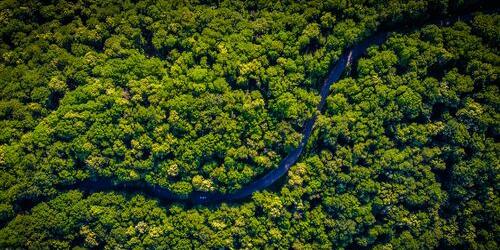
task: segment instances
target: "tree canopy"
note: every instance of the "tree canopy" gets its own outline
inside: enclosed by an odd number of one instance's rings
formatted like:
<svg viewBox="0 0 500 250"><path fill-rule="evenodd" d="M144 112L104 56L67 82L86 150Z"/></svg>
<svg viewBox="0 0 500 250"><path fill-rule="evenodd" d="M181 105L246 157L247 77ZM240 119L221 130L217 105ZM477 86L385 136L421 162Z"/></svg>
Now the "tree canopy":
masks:
<svg viewBox="0 0 500 250"><path fill-rule="evenodd" d="M1 1L0 5L0 248L129 248L142 249L201 248L388 249L455 248L497 249L500 235L499 162L499 83L500 59L498 51L500 19L497 13L475 13L468 19L445 25L428 25L407 31L394 31L383 45L369 48L365 56L348 68L342 80L333 84L322 114L317 109L320 99L319 90L330 69L346 49L379 30L406 27L436 16L447 17L485 4L481 1L156 1L99 1L87 0L43 1ZM183 196L197 191L232 193L275 168L300 143L304 122L319 114L312 135L301 158L275 188L255 193L251 198L238 203L197 206L157 201L145 195L122 192L85 193L77 190L61 192L57 187L97 178L107 178L116 182L138 181L159 186Z"/></svg>

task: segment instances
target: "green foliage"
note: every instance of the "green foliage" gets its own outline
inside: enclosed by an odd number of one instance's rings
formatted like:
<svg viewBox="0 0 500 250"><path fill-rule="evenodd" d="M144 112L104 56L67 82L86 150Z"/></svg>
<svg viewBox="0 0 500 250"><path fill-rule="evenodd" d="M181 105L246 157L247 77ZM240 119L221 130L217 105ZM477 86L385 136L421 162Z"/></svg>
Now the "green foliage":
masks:
<svg viewBox="0 0 500 250"><path fill-rule="evenodd" d="M368 206L369 215L377 219L362 218L357 222L372 223L353 238L359 246L371 246L377 249L390 247L418 249L431 247L488 249L497 247L498 227L498 209L491 209L499 205L497 181L498 177L498 118L498 101L491 96L498 96L497 77L500 67L496 49L489 46L488 38L482 43L483 31L474 32L466 23L458 22L449 27L441 28L434 25L425 27L420 31L405 35L395 34L381 47L370 49L367 58L360 60L353 78L347 78L332 86L334 94L326 100L328 108L325 116L319 119L322 125L318 134L319 139L332 151L328 162L333 168L328 174L331 178L331 197L323 198L323 204L340 216L351 215L351 208ZM479 15L471 22L475 24L491 17ZM486 71L478 75L476 65L483 65Z"/></svg>
<svg viewBox="0 0 500 250"><path fill-rule="evenodd" d="M207 189L224 192L232 192L268 171L299 143L302 123L314 115L319 101L318 90L331 65L341 53L342 49L367 35L377 27L376 18L391 20L393 13L386 12L387 4L361 3L351 6L315 1L308 3L281 3L273 5L228 1L216 4L172 3L167 1L111 2L105 5L91 1L72 3L64 1L42 3L30 1L25 3L7 2L2 5L1 34L0 89L1 145L19 149L7 170L18 179L31 180L34 175L44 179L33 183L40 191L58 183L71 183L76 180L99 176L111 177L120 181L143 180L185 194L193 190ZM9 190L6 200L23 198L22 186L31 184L19 182L4 187ZM35 158L25 165L19 158Z"/></svg>
<svg viewBox="0 0 500 250"><path fill-rule="evenodd" d="M99 248L154 249L201 248L388 249L456 248L497 249L500 235L498 186L499 72L499 14L476 14L470 22L457 22L446 28L431 24L409 34L393 34L383 46L370 48L366 56L355 63L350 76L332 85L324 114L319 116L302 160L293 166L279 188L255 193L251 199L235 204L190 207L182 204L162 204L148 197L111 192L86 195L78 191L61 192L56 188L100 176L118 182L139 181L161 186L185 197L196 191L231 193L273 169L301 141L304 122L318 113L319 89L331 67L345 49L383 27L404 26L433 15L443 15L472 5L474 1L174 1L4 1L0 3L0 217L0 248L57 249Z"/></svg>

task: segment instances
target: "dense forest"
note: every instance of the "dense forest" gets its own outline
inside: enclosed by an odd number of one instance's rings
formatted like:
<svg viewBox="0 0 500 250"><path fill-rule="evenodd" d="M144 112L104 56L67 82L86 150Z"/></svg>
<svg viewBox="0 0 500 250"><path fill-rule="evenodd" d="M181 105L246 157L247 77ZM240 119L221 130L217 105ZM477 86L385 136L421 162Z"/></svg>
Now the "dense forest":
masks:
<svg viewBox="0 0 500 250"><path fill-rule="evenodd" d="M183 249L201 248L364 249L498 249L500 242L500 160L499 128L500 17L495 2L439 0L335 1L182 1L124 0L25 1L4 0L0 4L0 248L66 249L70 248ZM301 158L280 181L240 202L194 205L180 201L166 201L138 193L122 191L90 192L60 188L102 177L118 183L136 181L158 186L185 197L194 192L233 193L277 167L281 160L300 144L305 122L317 116L314 129ZM383 45L370 47L362 58L348 65L341 80L332 84L323 110L316 110L321 99L319 91L330 70L346 50L379 31L391 31Z"/></svg>

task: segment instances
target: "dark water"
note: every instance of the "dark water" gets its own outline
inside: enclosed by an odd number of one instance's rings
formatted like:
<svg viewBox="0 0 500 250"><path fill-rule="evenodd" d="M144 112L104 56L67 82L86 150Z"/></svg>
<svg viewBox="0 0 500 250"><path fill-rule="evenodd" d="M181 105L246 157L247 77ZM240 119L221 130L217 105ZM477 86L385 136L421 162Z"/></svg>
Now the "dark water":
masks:
<svg viewBox="0 0 500 250"><path fill-rule="evenodd" d="M144 182L115 182L110 179L103 178L99 178L82 181L69 185L60 185L55 188L60 191L64 191L76 189L89 193L108 191L115 191L130 194L143 194L157 199L163 203L180 202L191 205L206 204L217 204L221 202L231 202L246 199L255 192L267 188L277 181L287 173L291 166L297 162L309 140L317 117L316 116L306 121L303 127L302 139L298 147L291 151L280 163L277 168L269 172L260 178L231 194L225 194L214 192L193 192L189 195L183 196L174 193L164 188ZM317 108L320 112L325 104L331 85L339 80L346 67L350 66L360 58L365 53L367 48L373 45L380 45L387 39L389 32L379 32L348 49L344 52L331 68L327 78L323 83L320 92L321 100ZM448 19L427 20L427 24L448 25L456 20L470 20L472 16L468 14ZM395 28L399 32L406 32L422 26L425 23L420 23L412 27ZM25 209L33 206L37 202L27 201L31 205L23 204L17 201L18 206Z"/></svg>
<svg viewBox="0 0 500 250"><path fill-rule="evenodd" d="M295 164L299 158L308 142L310 137L317 117L316 116L306 121L303 127L302 139L298 147L291 151L280 163L277 168L273 170L239 190L233 193L225 194L214 192L193 192L189 195L183 196L174 193L162 187L143 182L115 182L109 179L101 178L81 181L71 185L59 186L58 189L62 191L66 190L77 189L90 193L104 191L115 191L129 193L139 193L156 198L162 201L182 201L193 205L235 201L247 198L255 192L266 188L270 186L287 173L291 166ZM370 45L380 45L387 38L387 33L383 32L375 35L367 39L344 52L336 63L332 67L327 78L324 82L320 92L321 100L317 108L320 112L322 110L329 92L330 86L339 80L344 70L360 57Z"/></svg>

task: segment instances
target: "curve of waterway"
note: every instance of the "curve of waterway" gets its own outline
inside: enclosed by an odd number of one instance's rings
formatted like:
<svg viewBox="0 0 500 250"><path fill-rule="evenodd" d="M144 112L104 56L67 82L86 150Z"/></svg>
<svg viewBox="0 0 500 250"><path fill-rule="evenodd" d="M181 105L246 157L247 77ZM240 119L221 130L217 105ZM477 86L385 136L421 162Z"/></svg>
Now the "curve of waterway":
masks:
<svg viewBox="0 0 500 250"><path fill-rule="evenodd" d="M216 192L192 192L191 194L184 196L176 194L165 188L147 183L138 181L136 182L116 183L109 179L99 178L81 181L71 185L61 187L58 189L79 189L91 192L106 190L115 190L135 192L141 192L162 200L181 201L188 201L194 204L216 203L225 201L229 202L246 198L255 192L267 188L287 173L291 166L295 164L299 158L307 144L311 135L317 116L317 114L305 122L303 128L301 143L285 157L276 168L244 187L232 193L224 194ZM316 109L320 112L325 104L331 85L339 80L343 71L361 56L369 46L382 44L385 40L387 36L388 32L381 32L367 39L344 52L330 70L329 75L323 83L320 91L321 99Z"/></svg>
<svg viewBox="0 0 500 250"><path fill-rule="evenodd" d="M225 194L214 192L193 192L185 196L176 194L165 188L147 183L138 181L134 182L123 182L117 183L108 178L97 177L93 179L81 181L68 185L58 185L56 190L63 191L78 189L90 193L102 191L115 191L131 193L141 193L158 199L161 201L177 201L194 204L192 205L235 201L245 199L257 191L262 190L270 186L287 173L291 166L295 164L301 155L309 140L317 117L315 114L313 117L305 122L303 128L301 143L287 155L280 163L277 168L233 193ZM331 85L339 80L344 70L363 55L369 46L382 44L388 36L389 32L379 32L361 42L346 50L332 67L320 90L321 100L317 107L317 111L321 112L325 104ZM427 24L433 23L445 26L451 23L450 19L443 19L419 24L418 27ZM456 20L471 19L471 14L461 16L457 16L452 19Z"/></svg>

